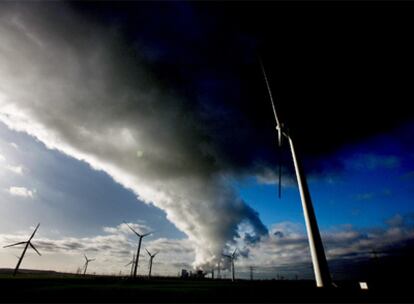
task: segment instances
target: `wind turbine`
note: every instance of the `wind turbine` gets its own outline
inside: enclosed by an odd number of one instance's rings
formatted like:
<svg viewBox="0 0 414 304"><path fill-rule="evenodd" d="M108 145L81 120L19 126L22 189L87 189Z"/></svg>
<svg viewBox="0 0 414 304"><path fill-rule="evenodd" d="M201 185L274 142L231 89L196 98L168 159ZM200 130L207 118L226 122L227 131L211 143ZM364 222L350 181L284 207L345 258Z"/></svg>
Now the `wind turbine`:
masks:
<svg viewBox="0 0 414 304"><path fill-rule="evenodd" d="M260 62L268 91L275 119L279 148L282 148L282 139L285 138L288 140L291 152L298 184L306 226L313 266L317 287L327 287L331 286L331 279L322 241L319 230L306 178L303 168L294 145L292 137L288 132L284 125L280 120L277 114L272 94L266 73L262 62ZM281 191L281 172L280 155L279 158L279 198Z"/></svg>
<svg viewBox="0 0 414 304"><path fill-rule="evenodd" d="M135 254L133 254L133 257L131 261L127 264L125 266L131 265L130 275L131 277L133 276L133 272L135 263Z"/></svg>
<svg viewBox="0 0 414 304"><path fill-rule="evenodd" d="M40 225L40 223L39 222L34 231L28 240L29 241L26 241L20 242L5 246L2 248L10 247L22 244L25 244L25 246L21 256L20 257L14 271L13 276L15 276L16 275L20 265L29 246L36 251L36 252L39 256L41 255L31 242L32 238L33 238Z"/></svg>
<svg viewBox="0 0 414 304"><path fill-rule="evenodd" d="M227 255L223 254L223 256L229 258L231 263L232 276L232 280L234 283L235 279L235 273L234 264L234 260L236 256L235 253L236 255L237 247L231 255Z"/></svg>
<svg viewBox="0 0 414 304"><path fill-rule="evenodd" d="M249 267L250 273L250 279L252 282L253 278L253 272L255 268L256 267L251 266Z"/></svg>
<svg viewBox="0 0 414 304"><path fill-rule="evenodd" d="M86 273L89 262L96 260L94 259L88 259L86 255L84 253L85 260L84 271L83 275L86 275Z"/></svg>
<svg viewBox="0 0 414 304"><path fill-rule="evenodd" d="M140 251L142 240L145 236L147 236L152 233L153 232L151 232L144 234L140 234L133 229L130 225L125 222L125 223L139 238L138 246L137 250L136 259L134 267L134 273L133 277L136 278L137 270L139 259Z"/></svg>
<svg viewBox="0 0 414 304"><path fill-rule="evenodd" d="M157 252L153 254L152 254L146 249L145 249L149 256L150 256L149 267L149 271L148 278L151 278L152 265L154 257L160 252Z"/></svg>

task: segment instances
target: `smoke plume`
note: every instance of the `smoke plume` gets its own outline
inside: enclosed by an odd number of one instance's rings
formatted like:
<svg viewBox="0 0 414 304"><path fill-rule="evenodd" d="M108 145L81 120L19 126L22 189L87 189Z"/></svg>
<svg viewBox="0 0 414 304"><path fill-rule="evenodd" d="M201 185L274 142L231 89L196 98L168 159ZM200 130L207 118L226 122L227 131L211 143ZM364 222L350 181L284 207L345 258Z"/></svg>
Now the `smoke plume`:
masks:
<svg viewBox="0 0 414 304"><path fill-rule="evenodd" d="M86 20L61 3L40 4L3 4L0 16L0 119L12 129L28 133L52 149L56 149L79 160L85 161L97 170L103 170L124 187L131 190L145 203L152 204L166 212L167 218L186 234L195 246L196 255L194 265L201 266L216 263L224 247L238 236L238 225L242 222L249 222L257 238L267 234L267 229L261 222L256 212L237 196L230 186L232 175L231 167L221 155L182 97L157 82L156 77L140 57L139 46L132 49L117 30Z"/></svg>

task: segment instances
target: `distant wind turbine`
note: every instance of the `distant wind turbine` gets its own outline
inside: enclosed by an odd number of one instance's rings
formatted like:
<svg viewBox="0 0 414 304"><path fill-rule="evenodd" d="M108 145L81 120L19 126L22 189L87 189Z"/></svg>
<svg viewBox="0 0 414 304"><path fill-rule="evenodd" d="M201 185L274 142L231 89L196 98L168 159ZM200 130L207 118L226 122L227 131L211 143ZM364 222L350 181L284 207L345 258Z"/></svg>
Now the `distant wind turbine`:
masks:
<svg viewBox="0 0 414 304"><path fill-rule="evenodd" d="M86 275L87 268L90 261L91 262L95 260L96 259L88 259L86 255L84 255L85 259L84 271L83 275Z"/></svg>
<svg viewBox="0 0 414 304"><path fill-rule="evenodd" d="M232 276L232 280L234 283L235 279L235 275L234 260L236 257L236 255L237 247L231 255L227 255L223 254L223 256L229 258L231 263Z"/></svg>
<svg viewBox="0 0 414 304"><path fill-rule="evenodd" d="M277 114L272 94L266 73L262 62L260 62L268 91L276 124L276 128L278 140L278 147L282 147L282 139L286 138L289 143L295 169L302 205L306 226L313 266L317 287L331 287L331 279L323 245L318 226L305 174L300 161L291 136L288 132L284 125L280 120ZM279 198L281 194L281 172L280 155L279 158ZM281 152L279 148L279 156Z"/></svg>
<svg viewBox="0 0 414 304"><path fill-rule="evenodd" d="M36 227L34 231L28 240L29 241L26 241L20 242L5 246L2 248L10 247L22 244L26 244L25 245L24 249L19 259L14 271L13 275L14 277L17 273L20 265L29 246L34 250L36 251L36 252L39 256L41 255L31 242L31 241L34 236L40 225L40 222Z"/></svg>
<svg viewBox="0 0 414 304"><path fill-rule="evenodd" d="M135 254L133 254L133 257L131 261L127 264L125 266L131 265L130 275L132 278L133 274L134 268L136 257L135 259Z"/></svg>
<svg viewBox="0 0 414 304"><path fill-rule="evenodd" d="M139 238L137 250L136 259L134 267L134 273L133 277L136 278L138 265L140 253L140 251L142 240L145 236L147 236L152 233L153 232L151 232L144 234L140 234L133 229L130 225L125 222L124 222Z"/></svg>
<svg viewBox="0 0 414 304"><path fill-rule="evenodd" d="M157 252L153 254L152 254L146 249L145 249L148 254L150 258L149 265L149 271L148 278L151 278L152 266L153 261L154 257L160 252Z"/></svg>
<svg viewBox="0 0 414 304"><path fill-rule="evenodd" d="M250 280L253 280L253 272L255 269L255 267L251 266L249 267L250 271Z"/></svg>

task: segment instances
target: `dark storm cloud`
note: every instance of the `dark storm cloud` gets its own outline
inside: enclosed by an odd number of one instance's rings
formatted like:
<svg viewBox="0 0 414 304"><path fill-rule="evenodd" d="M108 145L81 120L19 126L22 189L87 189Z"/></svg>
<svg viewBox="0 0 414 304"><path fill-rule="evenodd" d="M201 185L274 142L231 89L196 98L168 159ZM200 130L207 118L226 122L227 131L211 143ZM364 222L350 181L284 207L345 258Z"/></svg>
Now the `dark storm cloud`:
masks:
<svg viewBox="0 0 414 304"><path fill-rule="evenodd" d="M73 6L91 18L120 27L136 45L138 50L145 44L144 54L160 81L181 95L187 97L185 105L196 118L209 141L203 145L205 150L213 153L221 168L243 171L260 170L257 163L273 168L276 163L274 121L258 60L260 54L265 63L280 113L288 126L306 160L306 168L318 173L342 169L344 165L334 158L326 160L326 156L343 146L399 127L414 118L408 102L414 97L411 89L412 75L408 73L414 66L411 54L414 50L405 37L410 34L411 15L396 8L370 7L390 17L387 22L378 16L370 14L365 6L355 9L344 4L311 7L298 4L258 3L153 3L129 3L100 5L77 3ZM395 135L403 143L410 143L408 136L399 132ZM398 19L392 14L398 10Z"/></svg>

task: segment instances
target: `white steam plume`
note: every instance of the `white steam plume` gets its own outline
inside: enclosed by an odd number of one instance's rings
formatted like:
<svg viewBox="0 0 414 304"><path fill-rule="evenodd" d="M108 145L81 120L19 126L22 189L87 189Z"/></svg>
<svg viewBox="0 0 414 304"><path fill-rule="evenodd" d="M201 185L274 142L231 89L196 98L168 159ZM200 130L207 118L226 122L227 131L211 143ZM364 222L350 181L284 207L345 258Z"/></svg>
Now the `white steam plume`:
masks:
<svg viewBox="0 0 414 304"><path fill-rule="evenodd" d="M49 149L56 149L90 164L93 168L107 172L114 180L131 190L144 202L151 203L165 211L168 219L187 235L196 247L195 266L213 264L220 258L223 247L237 235L237 226L244 221L250 222L257 237L266 234L267 230L258 217L257 213L237 196L226 181L231 172L221 170L219 153L205 140L200 127L181 99L159 85L140 61L135 51L131 51L117 31L85 20L61 3L26 4L3 4L0 14L0 120L13 129L26 132L43 142Z"/></svg>

